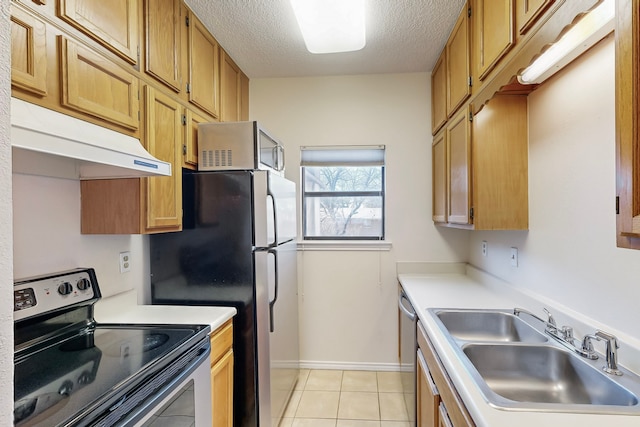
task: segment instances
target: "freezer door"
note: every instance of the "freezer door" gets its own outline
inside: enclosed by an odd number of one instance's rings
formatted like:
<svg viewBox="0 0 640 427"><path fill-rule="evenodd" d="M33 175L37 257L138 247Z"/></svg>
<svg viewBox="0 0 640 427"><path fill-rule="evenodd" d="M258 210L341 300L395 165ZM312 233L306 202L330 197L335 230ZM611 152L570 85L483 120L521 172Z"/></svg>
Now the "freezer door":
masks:
<svg viewBox="0 0 640 427"><path fill-rule="evenodd" d="M254 201L255 223L255 247L260 248L269 248L296 239L297 232L296 213L296 190L295 183L273 173L265 171L255 171L254 176Z"/></svg>
<svg viewBox="0 0 640 427"><path fill-rule="evenodd" d="M270 354L270 374L271 407L272 425L279 424L297 382L299 371L298 299L297 285L296 252L296 242L291 242L268 250L267 255L269 306L269 320L270 336L269 340Z"/></svg>

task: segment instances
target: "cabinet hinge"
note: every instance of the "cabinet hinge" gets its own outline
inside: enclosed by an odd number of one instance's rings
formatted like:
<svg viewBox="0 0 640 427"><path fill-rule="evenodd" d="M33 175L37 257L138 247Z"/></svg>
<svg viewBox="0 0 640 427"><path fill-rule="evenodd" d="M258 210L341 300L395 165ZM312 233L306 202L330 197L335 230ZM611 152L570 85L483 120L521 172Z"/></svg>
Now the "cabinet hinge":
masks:
<svg viewBox="0 0 640 427"><path fill-rule="evenodd" d="M191 85L192 84L188 83L186 85L186 93L191 93Z"/></svg>
<svg viewBox="0 0 640 427"><path fill-rule="evenodd" d="M472 8L470 7L468 7L467 13L469 18L471 17L472 13Z"/></svg>
<svg viewBox="0 0 640 427"><path fill-rule="evenodd" d="M468 79L468 86L471 87L472 85L472 76L469 76Z"/></svg>
<svg viewBox="0 0 640 427"><path fill-rule="evenodd" d="M183 144L182 154L185 155L187 154L187 145L185 144Z"/></svg>
<svg viewBox="0 0 640 427"><path fill-rule="evenodd" d="M474 218L474 209L472 206L469 211L469 217L472 221Z"/></svg>
<svg viewBox="0 0 640 427"><path fill-rule="evenodd" d="M619 196L616 196L615 204L616 214L619 214L620 212L620 201Z"/></svg>
<svg viewBox="0 0 640 427"><path fill-rule="evenodd" d="M185 23L188 28L190 25L190 21L189 16L186 16L185 19Z"/></svg>
<svg viewBox="0 0 640 427"><path fill-rule="evenodd" d="M469 112L469 116L468 118L470 122L473 122L473 113L471 112Z"/></svg>
<svg viewBox="0 0 640 427"><path fill-rule="evenodd" d="M183 114L181 117L181 121L183 126L185 126L187 123L186 115Z"/></svg>

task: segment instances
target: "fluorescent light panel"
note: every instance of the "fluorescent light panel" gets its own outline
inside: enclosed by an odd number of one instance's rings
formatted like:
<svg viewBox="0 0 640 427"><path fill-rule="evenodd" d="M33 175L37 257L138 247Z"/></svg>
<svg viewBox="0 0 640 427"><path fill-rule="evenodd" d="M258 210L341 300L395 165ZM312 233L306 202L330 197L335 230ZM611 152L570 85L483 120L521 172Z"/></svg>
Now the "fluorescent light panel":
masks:
<svg viewBox="0 0 640 427"><path fill-rule="evenodd" d="M365 34L365 0L290 0L307 48L309 52L316 54L356 51L362 49L366 45Z"/></svg>
<svg viewBox="0 0 640 427"><path fill-rule="evenodd" d="M600 4L581 19L555 43L540 56L518 76L520 83L529 84L541 83L580 55L611 32L614 28L615 6L615 0L603 0Z"/></svg>

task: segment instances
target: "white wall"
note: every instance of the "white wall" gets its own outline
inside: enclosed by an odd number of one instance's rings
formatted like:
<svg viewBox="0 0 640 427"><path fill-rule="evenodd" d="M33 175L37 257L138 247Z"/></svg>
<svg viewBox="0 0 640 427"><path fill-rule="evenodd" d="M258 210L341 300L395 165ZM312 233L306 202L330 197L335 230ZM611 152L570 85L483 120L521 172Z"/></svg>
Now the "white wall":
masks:
<svg viewBox="0 0 640 427"><path fill-rule="evenodd" d="M529 183L530 227L528 232L472 233L470 248L471 263L500 277L520 288L542 296L583 314L616 330L640 339L640 311L638 305L640 290L640 251L615 248L615 136L614 47L613 38L609 37L529 96ZM512 245L519 248L519 267L511 267L508 260L508 250ZM488 240L490 254L484 259L480 254L481 240ZM619 358L623 364L624 349Z"/></svg>
<svg viewBox="0 0 640 427"><path fill-rule="evenodd" d="M392 242L391 251L303 251L299 257L300 272L301 358L308 365L394 368L397 361L397 322L395 265L396 261L459 261L467 259L468 233L464 231L435 228L431 220L431 176L430 75L425 73L410 74L268 79L252 79L250 89L250 118L258 121L283 141L286 149L287 177L299 183L299 146L384 144L386 148L386 239Z"/></svg>
<svg viewBox="0 0 640 427"><path fill-rule="evenodd" d="M0 217L0 301L4 301L0 306L0 384L2 385L0 393L0 414L11 414L13 410L13 285L12 258L12 219L11 152L9 133L10 67L10 51L6 49L0 49ZM0 8L0 46L10 46L9 5L9 0L1 0ZM11 416L0 416L1 425L11 425Z"/></svg>
<svg viewBox="0 0 640 427"><path fill-rule="evenodd" d="M17 174L13 174L14 276L19 278L59 271L80 267L94 267L103 297L140 287L149 278L146 273L148 266L146 246L148 240L139 235L80 235L80 181ZM131 271L120 274L119 269L119 252L131 251Z"/></svg>

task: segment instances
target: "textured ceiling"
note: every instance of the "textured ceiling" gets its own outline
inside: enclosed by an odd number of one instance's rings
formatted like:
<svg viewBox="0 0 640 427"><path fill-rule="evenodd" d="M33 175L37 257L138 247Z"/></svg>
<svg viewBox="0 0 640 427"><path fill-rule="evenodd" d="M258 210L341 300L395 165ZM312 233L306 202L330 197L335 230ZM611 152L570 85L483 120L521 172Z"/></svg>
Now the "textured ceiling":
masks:
<svg viewBox="0 0 640 427"><path fill-rule="evenodd" d="M365 48L356 52L315 55L307 51L292 10L288 0L185 0L187 4L205 24L221 45L250 78L361 74L395 73L431 71L465 0L367 0L366 32L367 40Z"/></svg>

